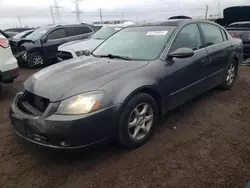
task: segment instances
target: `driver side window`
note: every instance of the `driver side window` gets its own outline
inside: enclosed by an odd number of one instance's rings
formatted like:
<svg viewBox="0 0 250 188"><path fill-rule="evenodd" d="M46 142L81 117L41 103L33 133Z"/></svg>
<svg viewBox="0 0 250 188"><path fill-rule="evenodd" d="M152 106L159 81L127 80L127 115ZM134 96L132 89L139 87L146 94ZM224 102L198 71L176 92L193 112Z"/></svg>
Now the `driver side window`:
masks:
<svg viewBox="0 0 250 188"><path fill-rule="evenodd" d="M66 37L65 30L63 29L59 29L52 31L48 36L48 40L52 40L64 38Z"/></svg>
<svg viewBox="0 0 250 188"><path fill-rule="evenodd" d="M173 52L178 49L181 48L186 47L184 48L189 48L195 51L201 48L202 48L202 44L200 32L198 28L197 24L190 24L188 25L183 27L182 29L177 35L174 41L170 50L170 52Z"/></svg>

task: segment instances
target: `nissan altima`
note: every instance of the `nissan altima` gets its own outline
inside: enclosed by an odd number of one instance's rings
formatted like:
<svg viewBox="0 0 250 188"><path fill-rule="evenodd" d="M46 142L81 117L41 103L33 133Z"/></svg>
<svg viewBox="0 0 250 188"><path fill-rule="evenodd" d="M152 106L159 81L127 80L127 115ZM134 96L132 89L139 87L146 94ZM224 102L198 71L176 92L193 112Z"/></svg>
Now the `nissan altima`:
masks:
<svg viewBox="0 0 250 188"><path fill-rule="evenodd" d="M189 20L173 20L158 22L153 22L141 25L127 27L119 31L104 42L87 57L81 57L48 67L38 72L26 80L24 84L24 91L16 95L11 106L9 115L14 132L21 137L36 144L53 148L70 149L85 147L111 140L117 140L121 145L131 149L136 148L146 143L152 134L158 121L164 114L191 99L212 88L219 86L224 89L230 89L233 85L237 75L239 63L243 60L243 46L241 40L232 38L230 34L222 27L213 22Z"/></svg>

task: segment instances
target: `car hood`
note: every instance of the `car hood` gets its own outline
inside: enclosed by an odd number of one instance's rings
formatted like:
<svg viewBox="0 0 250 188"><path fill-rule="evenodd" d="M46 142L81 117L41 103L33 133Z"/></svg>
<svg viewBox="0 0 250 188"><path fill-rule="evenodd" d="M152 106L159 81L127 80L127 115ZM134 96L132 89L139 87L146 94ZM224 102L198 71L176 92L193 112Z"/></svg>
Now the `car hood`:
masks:
<svg viewBox="0 0 250 188"><path fill-rule="evenodd" d="M72 51L72 50L76 52L79 51L85 50L92 51L99 45L103 42L103 40L91 39L87 39L89 40L80 41L76 42L76 41L71 43L67 43L63 45L59 46L58 50L61 51Z"/></svg>
<svg viewBox="0 0 250 188"><path fill-rule="evenodd" d="M115 59L101 58L90 57L84 58L78 58L53 65L40 71L36 73L25 81L24 85L25 89L32 93L46 98L53 102L59 101L77 94L83 93L96 90L107 83L136 69L140 68L144 66L149 62L145 61L128 61Z"/></svg>

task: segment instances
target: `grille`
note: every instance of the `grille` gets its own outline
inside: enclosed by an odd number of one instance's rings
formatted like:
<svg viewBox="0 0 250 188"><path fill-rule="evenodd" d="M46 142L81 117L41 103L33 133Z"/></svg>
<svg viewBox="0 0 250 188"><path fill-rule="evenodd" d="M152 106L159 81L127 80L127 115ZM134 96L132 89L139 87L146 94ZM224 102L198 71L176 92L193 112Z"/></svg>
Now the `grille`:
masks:
<svg viewBox="0 0 250 188"><path fill-rule="evenodd" d="M57 56L59 59L66 60L73 58L72 54L69 52L62 51L58 51Z"/></svg>
<svg viewBox="0 0 250 188"><path fill-rule="evenodd" d="M18 105L21 110L27 113L35 115L41 115L47 108L50 103L50 100L36 95L28 91L25 91Z"/></svg>

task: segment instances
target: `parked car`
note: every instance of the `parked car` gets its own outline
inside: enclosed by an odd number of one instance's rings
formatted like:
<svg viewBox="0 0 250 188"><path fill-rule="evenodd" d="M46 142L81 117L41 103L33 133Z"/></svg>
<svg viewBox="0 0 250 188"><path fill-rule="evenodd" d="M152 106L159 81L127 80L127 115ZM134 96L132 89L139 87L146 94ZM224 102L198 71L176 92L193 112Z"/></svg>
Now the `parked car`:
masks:
<svg viewBox="0 0 250 188"><path fill-rule="evenodd" d="M14 36L13 39L20 39L25 38L29 35L35 31L33 30L27 30L22 32L21 32Z"/></svg>
<svg viewBox="0 0 250 188"><path fill-rule="evenodd" d="M0 84L3 83L12 83L14 80L19 74L17 61L14 57L11 51L8 40L6 37L1 34L0 35Z"/></svg>
<svg viewBox="0 0 250 188"><path fill-rule="evenodd" d="M22 40L24 39L29 35L35 31L33 30L27 30L22 32L21 32L16 35L13 37L9 37L9 40L8 38L11 48L12 52L16 58L18 58L22 57L23 53L22 48L20 52L20 49L18 46L18 43Z"/></svg>
<svg viewBox="0 0 250 188"><path fill-rule="evenodd" d="M232 38L224 28L212 22L187 19L151 23L125 28L111 36L92 52L92 56L84 58L78 58L63 62L41 70L26 80L24 84L25 91L17 94L10 109L10 117L14 132L25 139L37 144L54 148L71 149L85 147L112 139L116 139L124 146L128 148L135 148L144 144L151 136L158 120L166 113L189 100L212 88L219 86L224 89L228 89L232 87L236 78L238 70L238 64L242 61L243 49L241 40Z"/></svg>
<svg viewBox="0 0 250 188"><path fill-rule="evenodd" d="M19 33L25 31L30 30L30 28L9 28L11 29L7 29L3 31L11 37L13 37Z"/></svg>
<svg viewBox="0 0 250 188"><path fill-rule="evenodd" d="M3 31L8 32L15 32L19 33L25 31L30 30L30 28L10 28Z"/></svg>
<svg viewBox="0 0 250 188"><path fill-rule="evenodd" d="M126 25L128 24L116 24L114 25L108 25L104 26L88 39L66 43L58 47L58 51L57 55L58 61L67 60L73 58L79 57L80 56L84 56L87 51L90 52L91 52L99 45L105 40L116 32L127 26L131 25L132 24Z"/></svg>
<svg viewBox="0 0 250 188"><path fill-rule="evenodd" d="M73 41L90 37L91 35L95 33L96 29L94 26L85 24L76 24L74 25L48 25L40 28L36 30L31 34L17 44L19 57L18 55L17 58L20 64L24 64L31 68L32 67L44 65L49 62L56 60L56 55L58 46L67 42Z"/></svg>
<svg viewBox="0 0 250 188"><path fill-rule="evenodd" d="M245 57L250 57L250 21L246 21L248 22L239 22L233 23L226 27L226 28L231 35L236 38L240 38L243 42L243 46L244 54Z"/></svg>

